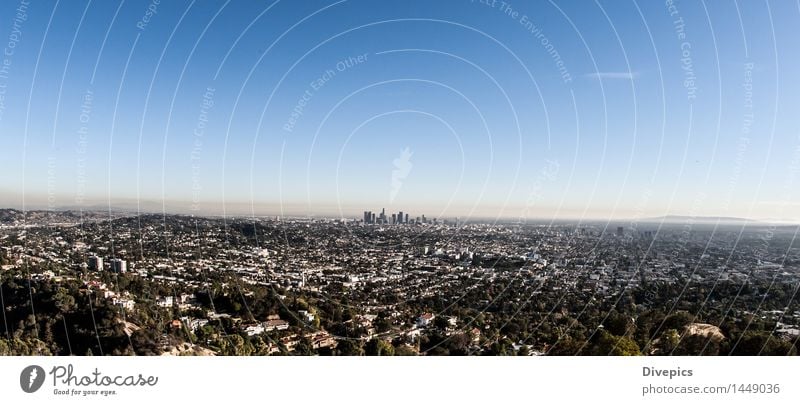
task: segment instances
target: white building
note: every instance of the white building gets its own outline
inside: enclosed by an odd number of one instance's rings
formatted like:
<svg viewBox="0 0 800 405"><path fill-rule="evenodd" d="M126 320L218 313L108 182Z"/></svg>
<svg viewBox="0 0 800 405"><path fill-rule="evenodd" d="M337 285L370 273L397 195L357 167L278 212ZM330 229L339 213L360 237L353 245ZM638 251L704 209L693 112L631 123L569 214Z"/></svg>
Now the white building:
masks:
<svg viewBox="0 0 800 405"><path fill-rule="evenodd" d="M90 270L93 270L98 271L103 269L103 261L102 257L96 256L90 256L88 259L88 266Z"/></svg>
<svg viewBox="0 0 800 405"><path fill-rule="evenodd" d="M158 297L156 300L156 305L162 307L168 308L173 306L174 304L174 300L172 296L167 296L163 297Z"/></svg>
<svg viewBox="0 0 800 405"><path fill-rule="evenodd" d="M119 259L112 259L110 262L111 270L112 272L121 273L125 273L127 270L127 263L125 260Z"/></svg>
<svg viewBox="0 0 800 405"><path fill-rule="evenodd" d="M435 315L431 313L424 313L417 318L417 326L420 327L427 327L432 322L435 317Z"/></svg>
<svg viewBox="0 0 800 405"><path fill-rule="evenodd" d="M131 299L119 298L114 298L113 303L114 304L119 306L126 310L131 311L133 310L135 305L135 301Z"/></svg>
<svg viewBox="0 0 800 405"><path fill-rule="evenodd" d="M252 336L260 334L265 332L265 328L263 324L254 324L256 325L251 325L247 326L244 330L245 332L248 336Z"/></svg>
<svg viewBox="0 0 800 405"><path fill-rule="evenodd" d="M298 311L299 318L303 320L308 323L309 323L313 322L315 318L314 314L313 314L308 311L304 310L299 310L301 311Z"/></svg>
<svg viewBox="0 0 800 405"><path fill-rule="evenodd" d="M208 324L210 322L206 319L192 319L189 323L189 325L192 330L196 330Z"/></svg>
<svg viewBox="0 0 800 405"><path fill-rule="evenodd" d="M275 330L285 330L289 328L289 323L286 321L278 319L272 319L267 321L263 324L264 326L264 330L268 332Z"/></svg>

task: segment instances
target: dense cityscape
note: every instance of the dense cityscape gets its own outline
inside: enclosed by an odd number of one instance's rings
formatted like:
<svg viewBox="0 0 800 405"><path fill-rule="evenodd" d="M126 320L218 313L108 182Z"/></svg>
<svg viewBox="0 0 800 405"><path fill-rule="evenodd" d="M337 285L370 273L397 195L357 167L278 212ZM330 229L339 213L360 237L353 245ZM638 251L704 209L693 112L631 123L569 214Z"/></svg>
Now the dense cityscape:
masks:
<svg viewBox="0 0 800 405"><path fill-rule="evenodd" d="M592 355L796 355L800 318L796 296L800 280L800 243L794 238L799 227L747 221L681 217L622 222L584 222L484 221L418 217L401 211L394 213L364 211L363 217L324 219L265 217L220 218L177 215L63 211L0 210L0 255L3 315L0 355Z"/></svg>

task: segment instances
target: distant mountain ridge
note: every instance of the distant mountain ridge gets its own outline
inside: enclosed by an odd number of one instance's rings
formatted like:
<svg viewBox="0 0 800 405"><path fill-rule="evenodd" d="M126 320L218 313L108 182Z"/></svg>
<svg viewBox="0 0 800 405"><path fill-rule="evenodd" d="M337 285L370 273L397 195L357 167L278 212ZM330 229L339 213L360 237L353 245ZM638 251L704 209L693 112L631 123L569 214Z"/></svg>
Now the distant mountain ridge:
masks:
<svg viewBox="0 0 800 405"><path fill-rule="evenodd" d="M23 212L22 210L11 208L0 208L0 224L7 225L36 225L58 223L78 223L82 221L90 221L103 220L111 218L117 218L124 215L118 213L113 213L110 217L108 212L98 211L60 210L30 210Z"/></svg>
<svg viewBox="0 0 800 405"><path fill-rule="evenodd" d="M14 209L0 209L0 223L13 223L19 221L23 219L23 214L21 211Z"/></svg>
<svg viewBox="0 0 800 405"><path fill-rule="evenodd" d="M689 222L698 223L754 223L752 224L762 223L762 221L752 219L736 217L726 217L704 216L669 215L641 219L636 222L659 222L674 223L678 222L685 223Z"/></svg>

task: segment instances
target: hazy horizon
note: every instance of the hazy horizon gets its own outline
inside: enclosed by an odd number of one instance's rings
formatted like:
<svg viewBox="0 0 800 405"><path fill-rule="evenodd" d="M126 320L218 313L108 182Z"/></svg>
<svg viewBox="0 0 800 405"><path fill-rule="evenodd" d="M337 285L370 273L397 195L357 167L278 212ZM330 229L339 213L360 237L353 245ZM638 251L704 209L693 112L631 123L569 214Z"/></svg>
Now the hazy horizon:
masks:
<svg viewBox="0 0 800 405"><path fill-rule="evenodd" d="M410 215L411 219L424 215L428 218L452 219L456 218L469 221L497 220L502 221L548 221L610 222L642 222L687 223L713 223L719 221L720 224L750 222L757 224L796 225L800 221L784 218L756 218L714 215L702 215L687 213L668 213L649 215L637 215L610 217L598 213L593 215L568 211L558 215L551 211L542 211L538 214L527 211L525 207L508 207L503 211L477 210L470 212L466 207L451 207L445 210L432 207L427 208L410 205L406 208L371 205L348 204L341 206L320 206L310 207L306 204L296 203L279 204L239 202L227 202L224 208L221 202L205 202L198 205L187 201L168 201L164 203L153 200L140 201L130 200L117 200L110 204L106 201L97 200L91 203L56 206L49 206L46 202L34 203L28 202L24 210L30 211L53 211L57 212L74 211L137 213L143 214L192 215L200 217L254 217L339 218L360 220L365 210L378 214L383 208L389 216L400 211ZM0 201L0 209L23 210L22 205L6 204Z"/></svg>

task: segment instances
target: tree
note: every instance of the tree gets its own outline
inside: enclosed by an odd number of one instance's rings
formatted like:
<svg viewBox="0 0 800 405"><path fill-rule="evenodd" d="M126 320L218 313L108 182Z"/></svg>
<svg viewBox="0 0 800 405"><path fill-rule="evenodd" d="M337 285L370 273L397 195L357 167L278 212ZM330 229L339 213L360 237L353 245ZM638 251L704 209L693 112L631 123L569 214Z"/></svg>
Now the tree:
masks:
<svg viewBox="0 0 800 405"><path fill-rule="evenodd" d="M379 315L374 324L375 327L377 332L382 333L387 331L391 329L391 324L390 320L386 317L382 315Z"/></svg>
<svg viewBox="0 0 800 405"><path fill-rule="evenodd" d="M249 356L253 350L252 345L240 335L233 334L219 339L220 354L228 356Z"/></svg>
<svg viewBox="0 0 800 405"><path fill-rule="evenodd" d="M670 355L677 346L680 341L680 336L678 332L674 329L667 329L661 336L656 343L655 347L657 354Z"/></svg>
<svg viewBox="0 0 800 405"><path fill-rule="evenodd" d="M662 328L665 329L670 329L681 330L690 323L694 321L694 317L686 311L680 311L665 317Z"/></svg>
<svg viewBox="0 0 800 405"><path fill-rule="evenodd" d="M513 339L517 339L521 329L514 319L512 319L505 324L501 329L501 333L506 335Z"/></svg>
<svg viewBox="0 0 800 405"><path fill-rule="evenodd" d="M22 338L4 339L0 338L0 355L29 356L37 356L52 355L45 342L35 338Z"/></svg>
<svg viewBox="0 0 800 405"><path fill-rule="evenodd" d="M365 346L364 350L366 355L371 356L393 356L395 351L393 346L389 343L384 340L380 339L371 339Z"/></svg>
<svg viewBox="0 0 800 405"><path fill-rule="evenodd" d="M451 355L467 355L469 347L471 340L469 336L465 333L458 333L451 335L448 341L448 348Z"/></svg>
<svg viewBox="0 0 800 405"><path fill-rule="evenodd" d="M442 315L438 316L434 319L434 326L440 330L448 330L446 329L450 326L449 319L449 318Z"/></svg>
<svg viewBox="0 0 800 405"><path fill-rule="evenodd" d="M584 343L570 337L566 337L556 342L548 351L548 355L557 356L573 356L577 355L582 354L582 350L584 346Z"/></svg>
<svg viewBox="0 0 800 405"><path fill-rule="evenodd" d="M269 355L270 345L262 336L258 335L251 338L250 341L253 347L253 355L262 356Z"/></svg>
<svg viewBox="0 0 800 405"><path fill-rule="evenodd" d="M774 356L797 355L797 350L791 343L771 335L767 332L755 331L746 331L741 336L738 344L734 343L734 346L731 351L730 355L755 355Z"/></svg>
<svg viewBox="0 0 800 405"><path fill-rule="evenodd" d="M360 345L357 341L350 339L343 339L339 340L336 348L336 354L344 356L359 356L363 354L363 351Z"/></svg>
<svg viewBox="0 0 800 405"><path fill-rule="evenodd" d="M675 349L674 354L677 355L684 355L697 356L704 355L715 356L719 354L719 348L720 348L718 339L713 338L700 335L689 335L683 337Z"/></svg>
<svg viewBox="0 0 800 405"><path fill-rule="evenodd" d="M611 333L618 336L625 336L632 331L634 326L632 321L630 317L623 314L616 312L611 312L603 324L606 330Z"/></svg>
<svg viewBox="0 0 800 405"><path fill-rule="evenodd" d="M404 344L401 344L396 347L395 348L395 355L398 356L417 356L418 352L412 347L408 345Z"/></svg>
<svg viewBox="0 0 800 405"><path fill-rule="evenodd" d="M635 341L627 337L615 336L601 329L596 337L596 341L592 349L591 354L594 355L606 356L610 355L617 356L631 356L640 355L641 353L639 348Z"/></svg>
<svg viewBox="0 0 800 405"><path fill-rule="evenodd" d="M135 352L138 355L153 356L160 355L161 351L157 342L158 336L155 330L147 328L143 328L132 333L130 339Z"/></svg>
<svg viewBox="0 0 800 405"><path fill-rule="evenodd" d="M56 307L60 312L65 313L72 312L75 308L75 298L63 287L58 289L58 292L54 295L53 300Z"/></svg>
<svg viewBox="0 0 800 405"><path fill-rule="evenodd" d="M425 353L428 355L441 356L445 356L449 354L449 352L446 345L445 338L443 335L434 332L427 335L422 336L420 339L420 351Z"/></svg>
<svg viewBox="0 0 800 405"><path fill-rule="evenodd" d="M487 354L491 355L500 356L507 356L516 354L513 349L512 342L505 338L496 341L491 345Z"/></svg>
<svg viewBox="0 0 800 405"><path fill-rule="evenodd" d="M296 344L294 347L294 354L299 355L306 356L315 355L316 353L313 348L312 343L308 338L302 337Z"/></svg>

